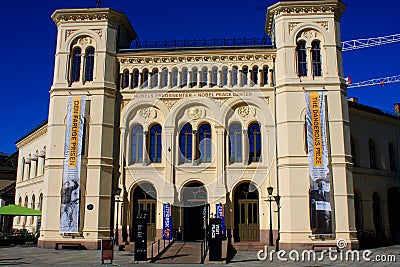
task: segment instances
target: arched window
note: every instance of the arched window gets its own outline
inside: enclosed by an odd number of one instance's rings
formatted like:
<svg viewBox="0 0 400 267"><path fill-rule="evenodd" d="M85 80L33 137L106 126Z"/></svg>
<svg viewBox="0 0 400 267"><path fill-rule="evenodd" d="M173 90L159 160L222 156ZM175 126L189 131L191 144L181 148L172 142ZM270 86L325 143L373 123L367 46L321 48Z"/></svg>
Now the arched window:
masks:
<svg viewBox="0 0 400 267"><path fill-rule="evenodd" d="M172 87L177 87L178 85L178 70L179 69L175 68L172 71Z"/></svg>
<svg viewBox="0 0 400 267"><path fill-rule="evenodd" d="M389 143L388 146L389 162L389 167L390 171L396 171L396 163L395 158L394 145L391 143Z"/></svg>
<svg viewBox="0 0 400 267"><path fill-rule="evenodd" d="M199 139L198 150L200 153L200 162L211 162L211 126L207 123L200 125L199 132Z"/></svg>
<svg viewBox="0 0 400 267"><path fill-rule="evenodd" d="M144 69L142 72L142 82L141 86L144 87L148 87L147 81L148 82L149 73L148 69Z"/></svg>
<svg viewBox="0 0 400 267"><path fill-rule="evenodd" d="M218 85L218 71L217 67L213 67L212 69L211 82L211 86L215 86Z"/></svg>
<svg viewBox="0 0 400 267"><path fill-rule="evenodd" d="M133 71L133 87L136 88L139 86L139 70L135 69Z"/></svg>
<svg viewBox="0 0 400 267"><path fill-rule="evenodd" d="M228 69L227 67L223 67L222 72L222 86L227 86L228 84Z"/></svg>
<svg viewBox="0 0 400 267"><path fill-rule="evenodd" d="M77 82L80 80L81 60L81 48L77 47L73 50L72 55L72 61L71 76L72 82Z"/></svg>
<svg viewBox="0 0 400 267"><path fill-rule="evenodd" d="M161 162L162 144L161 138L162 128L158 123L150 128L150 141L149 145L150 157L150 162L155 163L159 163Z"/></svg>
<svg viewBox="0 0 400 267"><path fill-rule="evenodd" d="M249 145L249 163L262 161L261 160L261 134L260 127L258 123L251 123L253 124L249 125L248 131Z"/></svg>
<svg viewBox="0 0 400 267"><path fill-rule="evenodd" d="M267 85L269 81L268 80L268 72L269 70L268 66L263 66L262 73L263 71L262 76L263 82L262 80L263 85Z"/></svg>
<svg viewBox="0 0 400 267"><path fill-rule="evenodd" d="M180 87L186 87L188 84L188 70L185 66L182 70L182 86Z"/></svg>
<svg viewBox="0 0 400 267"><path fill-rule="evenodd" d="M207 85L208 83L208 69L205 67L204 67L201 72L201 87L203 87Z"/></svg>
<svg viewBox="0 0 400 267"><path fill-rule="evenodd" d="M318 41L313 41L312 44L312 51L311 49L312 55L313 72L313 76L322 76L322 68L321 57L321 53L320 42Z"/></svg>
<svg viewBox="0 0 400 267"><path fill-rule="evenodd" d="M153 72L152 84L153 82L152 87L155 87L159 86L158 83L158 79L159 75L158 70L156 67L154 70L153 68L152 74Z"/></svg>
<svg viewBox="0 0 400 267"><path fill-rule="evenodd" d="M93 81L94 67L94 61L95 49L92 47L90 47L86 49L85 58L85 81L88 82Z"/></svg>
<svg viewBox="0 0 400 267"><path fill-rule="evenodd" d="M297 49L296 47L297 55L298 75L299 77L306 76L307 76L307 62L306 43L303 41L301 41L297 43Z"/></svg>
<svg viewBox="0 0 400 267"><path fill-rule="evenodd" d="M232 86L237 86L238 84L238 68L237 66L233 66L232 71Z"/></svg>
<svg viewBox="0 0 400 267"><path fill-rule="evenodd" d="M244 66L242 69L242 85L248 85L248 74L249 70L247 66Z"/></svg>
<svg viewBox="0 0 400 267"><path fill-rule="evenodd" d="M122 88L128 88L129 86L129 70L125 69L127 70L124 70L123 75L123 81Z"/></svg>
<svg viewBox="0 0 400 267"><path fill-rule="evenodd" d="M180 148L180 163L183 163L192 162L192 127L190 123L184 125L180 132L179 140Z"/></svg>
<svg viewBox="0 0 400 267"><path fill-rule="evenodd" d="M377 168L376 159L376 154L374 141L370 139L369 142L369 148L370 164L370 168L375 169Z"/></svg>
<svg viewBox="0 0 400 267"><path fill-rule="evenodd" d="M168 70L169 69L166 68L162 69L162 77L161 77L162 79L161 88L167 87L168 85Z"/></svg>
<svg viewBox="0 0 400 267"><path fill-rule="evenodd" d="M197 86L198 76L198 69L195 67L193 67L192 70L191 77L192 75L191 80L191 87Z"/></svg>
<svg viewBox="0 0 400 267"><path fill-rule="evenodd" d="M256 86L258 83L258 75L259 69L258 71L258 66L254 66L252 70L251 77L252 81Z"/></svg>
<svg viewBox="0 0 400 267"><path fill-rule="evenodd" d="M32 195L32 199L31 206L32 209L36 209L35 204L36 204L35 201L35 195ZM30 224L32 225L34 222L34 216L30 216Z"/></svg>
<svg viewBox="0 0 400 267"><path fill-rule="evenodd" d="M131 143L131 164L140 163L142 162L143 158L143 130L142 126L138 125L137 125L132 128Z"/></svg>
<svg viewBox="0 0 400 267"><path fill-rule="evenodd" d="M230 151L230 163L237 163L242 162L243 158L242 157L242 128L240 124L235 123L230 126L229 131Z"/></svg>

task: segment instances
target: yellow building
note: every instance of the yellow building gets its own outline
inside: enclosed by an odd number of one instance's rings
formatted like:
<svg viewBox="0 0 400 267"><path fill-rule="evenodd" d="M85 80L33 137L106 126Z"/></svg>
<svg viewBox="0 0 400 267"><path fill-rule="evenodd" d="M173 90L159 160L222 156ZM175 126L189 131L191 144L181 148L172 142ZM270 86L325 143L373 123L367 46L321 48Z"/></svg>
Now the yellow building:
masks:
<svg viewBox="0 0 400 267"><path fill-rule="evenodd" d="M340 20L346 6L339 0L322 1L282 1L268 7L265 30L271 37L273 45L266 45L264 40L252 40L241 43L227 42L212 45L188 43L172 48L129 47L137 35L123 13L107 8L69 9L56 10L52 16L58 30L53 84L50 91L49 120L18 142L19 160L16 195L16 203L33 207L39 205L43 212L38 246L54 248L56 242L80 242L90 249L99 248L99 240L118 234L118 244L127 244L134 241L135 218L142 211L149 211L148 239L159 239L163 234L163 205L171 204L173 235L184 240L198 240L204 238L204 218L216 213L216 204L224 204L226 233L231 242L251 242L255 244L279 243L281 249L304 248L335 244L340 238L348 242L350 248L358 248L357 231L384 233L388 238L398 232L396 227L389 226L391 212L386 210L386 193L389 188L398 188L398 117L370 112L348 104L341 55ZM323 152L327 163L325 180L310 184L308 135L316 136L305 128L307 111L306 96L318 94L321 101L321 124ZM366 129L377 123L388 128L387 137L379 130L371 137L379 148L375 153L377 165L368 166L365 152ZM373 193L370 185L377 190L381 222L381 226L372 223L378 215L371 219ZM36 230L37 222L15 217L15 226ZM360 154L357 167L353 168L351 153L351 135ZM324 200L314 198L321 184ZM273 240L269 240L270 216L272 216ZM273 194L280 202L271 201ZM267 192L273 187L272 196Z"/></svg>

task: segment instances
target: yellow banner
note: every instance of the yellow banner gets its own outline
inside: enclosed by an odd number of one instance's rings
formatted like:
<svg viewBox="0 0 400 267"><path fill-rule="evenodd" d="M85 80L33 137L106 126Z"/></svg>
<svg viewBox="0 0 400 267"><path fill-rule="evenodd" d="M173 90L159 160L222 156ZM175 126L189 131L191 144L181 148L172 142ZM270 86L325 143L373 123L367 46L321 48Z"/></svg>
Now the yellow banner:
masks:
<svg viewBox="0 0 400 267"><path fill-rule="evenodd" d="M322 152L321 125L319 100L319 96L318 92L311 92L310 95L310 105L312 120L313 143L314 145L314 166L322 166Z"/></svg>
<svg viewBox="0 0 400 267"><path fill-rule="evenodd" d="M78 152L78 139L79 129L80 119L79 121L81 104L81 99L79 96L73 98L72 114L71 121L70 142L70 146L68 160L68 165L71 166L75 167L76 165L77 156Z"/></svg>

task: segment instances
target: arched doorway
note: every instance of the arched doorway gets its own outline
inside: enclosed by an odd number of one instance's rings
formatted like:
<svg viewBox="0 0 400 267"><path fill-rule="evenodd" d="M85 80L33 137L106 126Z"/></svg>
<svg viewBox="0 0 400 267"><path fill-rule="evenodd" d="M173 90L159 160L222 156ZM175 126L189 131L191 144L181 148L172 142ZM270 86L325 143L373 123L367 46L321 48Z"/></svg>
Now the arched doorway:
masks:
<svg viewBox="0 0 400 267"><path fill-rule="evenodd" d="M136 187L132 192L132 201L133 205L132 210L132 224L131 241L134 241L133 238L137 234L133 232L135 228L136 219L137 215L144 212L148 212L149 220L147 227L147 234L148 240L154 240L156 236L156 226L157 198L157 194L154 186L149 183L143 183L136 186Z"/></svg>
<svg viewBox="0 0 400 267"><path fill-rule="evenodd" d="M376 238L379 243L384 241L384 231L382 217L382 213L381 202L379 194L376 192L374 192L372 198L373 202L372 204L374 228L375 227Z"/></svg>
<svg viewBox="0 0 400 267"><path fill-rule="evenodd" d="M208 216L207 193L206 189L202 183L198 182L191 182L184 186L182 190L183 216L183 241L191 241L200 240L204 239L206 230Z"/></svg>
<svg viewBox="0 0 400 267"><path fill-rule="evenodd" d="M237 186L234 190L234 242L247 241L259 241L260 237L259 220L259 196L258 191L255 185L249 182L243 182Z"/></svg>

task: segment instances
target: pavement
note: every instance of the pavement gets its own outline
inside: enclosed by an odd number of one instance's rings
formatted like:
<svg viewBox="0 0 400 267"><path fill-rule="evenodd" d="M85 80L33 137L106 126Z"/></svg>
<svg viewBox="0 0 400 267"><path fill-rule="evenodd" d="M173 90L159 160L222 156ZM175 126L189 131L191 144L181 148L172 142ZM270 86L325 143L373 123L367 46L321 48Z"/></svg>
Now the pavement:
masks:
<svg viewBox="0 0 400 267"><path fill-rule="evenodd" d="M181 264L175 261L168 263L168 260L164 261L166 264L144 262L140 263L133 262L133 252L123 251L115 251L113 264L107 264L101 265L100 255L100 251L86 250L71 250L65 249L59 250L38 248L34 246L25 245L21 246L0 247L0 266L85 266L160 266L164 267L189 266L205 266L202 264L191 264L192 259L188 257L186 262L179 261ZM282 253L280 261L275 253L273 260L267 259L263 261L258 260L257 255L258 252L253 250L243 251L238 251L232 260L227 266L328 266L400 266L400 245L387 247L377 248L370 251L360 251L360 261L352 261L349 255L350 260L346 260L346 254L334 252L329 256L334 257L336 256L337 260L331 259L326 254L323 261L301 261L301 251L298 262L296 259L296 252L286 252L285 256ZM193 247L187 247L185 254L194 254L198 253L198 249ZM385 262L377 262L381 259L386 260ZM322 255L318 252L317 259ZM210 266L215 266L215 264L210 264ZM260 256L264 256L263 252ZM179 245L177 251L179 251ZM185 248L181 248L181 251Z"/></svg>

